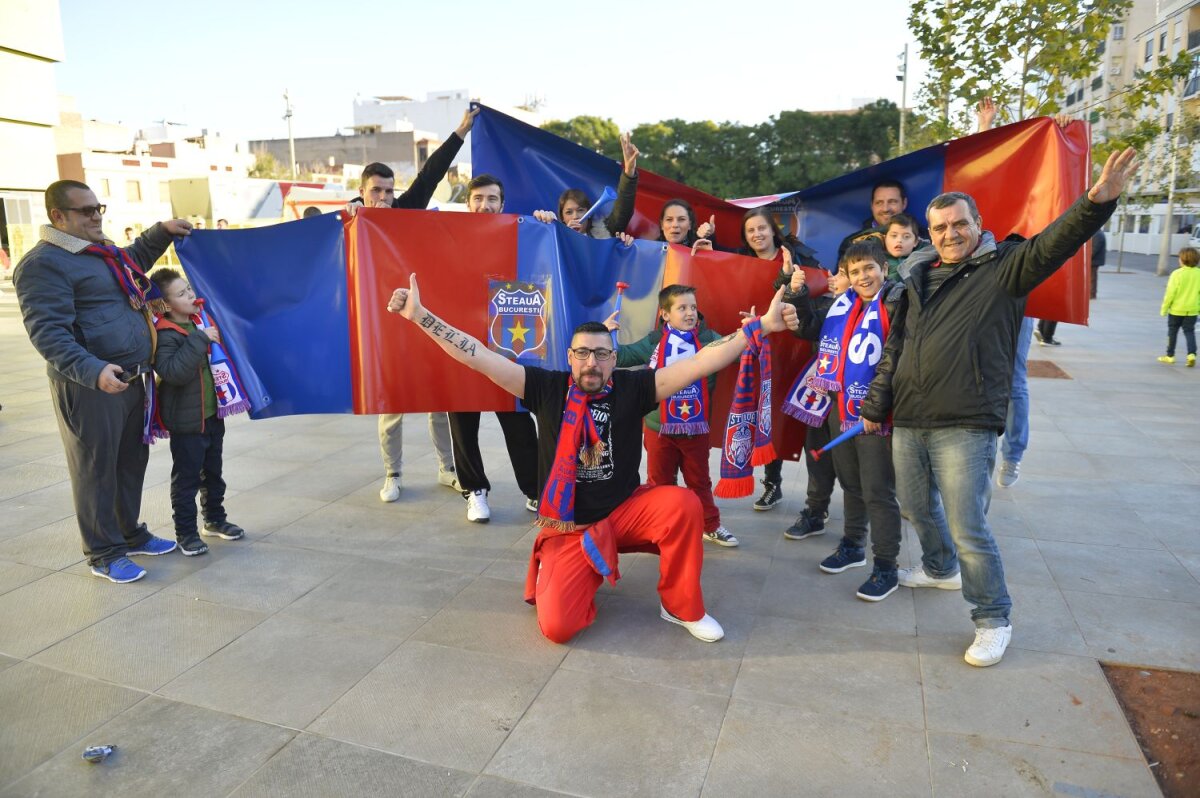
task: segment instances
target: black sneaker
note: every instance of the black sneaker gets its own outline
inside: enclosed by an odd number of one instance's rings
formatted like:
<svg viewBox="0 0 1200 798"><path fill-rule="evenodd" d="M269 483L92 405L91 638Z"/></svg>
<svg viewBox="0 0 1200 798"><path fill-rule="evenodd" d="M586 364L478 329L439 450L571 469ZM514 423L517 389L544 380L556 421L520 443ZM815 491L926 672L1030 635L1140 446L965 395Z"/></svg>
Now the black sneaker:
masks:
<svg viewBox="0 0 1200 798"><path fill-rule="evenodd" d="M1050 346L1062 346L1061 342L1057 339L1051 338L1046 338L1043 343Z"/></svg>
<svg viewBox="0 0 1200 798"><path fill-rule="evenodd" d="M244 531L241 527L223 520L222 522L206 522L200 533L201 535L217 537L227 540L236 540L244 537Z"/></svg>
<svg viewBox="0 0 1200 798"><path fill-rule="evenodd" d="M856 594L858 598L868 601L877 602L883 600L898 589L898 573L896 563L875 558L873 571L870 577L858 590Z"/></svg>
<svg viewBox="0 0 1200 798"><path fill-rule="evenodd" d="M178 540L178 546L181 552L186 556L194 556L206 554L209 550L209 546L200 539L198 535L190 535Z"/></svg>
<svg viewBox="0 0 1200 798"><path fill-rule="evenodd" d="M753 509L757 511L767 511L773 509L782 501L783 497L780 483L763 480L762 483L765 487L764 491L759 498L753 505Z"/></svg>
<svg viewBox="0 0 1200 798"><path fill-rule="evenodd" d="M840 573L852 567L861 567L865 565L865 553L863 548L856 547L849 545L843 540L833 554L823 560L819 565L821 571L833 574Z"/></svg>
<svg viewBox="0 0 1200 798"><path fill-rule="evenodd" d="M823 534L825 530L825 522L828 517L828 512L815 512L806 507L801 512L794 523L784 532L784 537L791 540L800 540L809 537Z"/></svg>

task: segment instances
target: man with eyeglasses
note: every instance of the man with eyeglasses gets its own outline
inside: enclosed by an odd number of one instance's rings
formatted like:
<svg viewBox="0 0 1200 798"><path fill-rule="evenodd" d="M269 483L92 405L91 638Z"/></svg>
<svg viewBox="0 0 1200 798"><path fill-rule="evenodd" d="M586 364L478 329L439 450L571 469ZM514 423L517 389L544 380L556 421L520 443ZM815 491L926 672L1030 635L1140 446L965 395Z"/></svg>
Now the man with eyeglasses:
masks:
<svg viewBox="0 0 1200 798"><path fill-rule="evenodd" d="M124 250L107 244L102 227L105 208L86 184L69 179L52 183L45 192L46 208L51 224L41 227L40 240L18 263L13 278L25 325L35 349L46 359L52 396L67 459L78 526L92 574L120 583L136 581L147 573L128 557L165 554L175 549L175 541L156 538L138 520L149 447L144 441L145 391L141 375L150 365L155 342L145 301L153 295L145 274L163 254L176 236L188 236L193 228L186 220L173 220L154 225Z"/></svg>
<svg viewBox="0 0 1200 798"><path fill-rule="evenodd" d="M913 524L924 551L920 567L899 571L899 583L905 587L959 590L971 605L976 634L963 659L972 666L985 667L1000 662L1011 639L1011 605L998 548L987 520L998 437L1005 429L1018 338L1028 293L1055 273L1107 221L1138 163L1133 149L1111 154L1096 184L1044 230L1028 239L1010 237L999 243L983 226L974 198L959 192L946 192L932 199L926 213L934 249L910 257L905 299L907 310L897 318L861 411L866 433L876 433L891 415L897 495L904 516Z"/></svg>
<svg viewBox="0 0 1200 798"><path fill-rule="evenodd" d="M739 359L749 338L798 327L795 308L781 302L782 287L763 316L741 330L709 344L692 357L655 370L615 371L616 359L608 329L597 321L576 327L568 350L569 372L523 366L489 350L487 345L451 326L422 306L415 273L408 288L394 291L387 308L414 323L454 359L483 374L522 401L539 418L539 493L538 522L543 528L534 545L525 590L525 601L535 604L541 633L554 642L566 642L594 620L594 595L604 580L618 580L617 553L635 551L659 554L660 617L683 627L699 640L712 643L724 637L721 625L705 611L700 581L703 558L703 512L697 495L685 487L640 485L642 418L668 397Z"/></svg>

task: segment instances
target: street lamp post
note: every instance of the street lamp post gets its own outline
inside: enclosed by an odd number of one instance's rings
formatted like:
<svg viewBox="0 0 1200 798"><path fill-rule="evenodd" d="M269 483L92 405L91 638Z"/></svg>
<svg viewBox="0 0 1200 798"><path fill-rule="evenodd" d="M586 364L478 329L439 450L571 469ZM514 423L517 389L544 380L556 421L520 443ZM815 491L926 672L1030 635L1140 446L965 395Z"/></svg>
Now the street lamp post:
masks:
<svg viewBox="0 0 1200 798"><path fill-rule="evenodd" d="M907 95L908 43L906 43L903 51L899 57L901 61L897 78L902 84L902 95L900 109L900 118L898 142L898 147L901 155L905 152L906 105Z"/></svg>
<svg viewBox="0 0 1200 798"><path fill-rule="evenodd" d="M292 129L292 119L293 113L288 90L286 88L283 96L285 100L285 114L283 118L287 121L288 127L288 135L290 155L290 169L293 182L298 179L294 140Z"/></svg>

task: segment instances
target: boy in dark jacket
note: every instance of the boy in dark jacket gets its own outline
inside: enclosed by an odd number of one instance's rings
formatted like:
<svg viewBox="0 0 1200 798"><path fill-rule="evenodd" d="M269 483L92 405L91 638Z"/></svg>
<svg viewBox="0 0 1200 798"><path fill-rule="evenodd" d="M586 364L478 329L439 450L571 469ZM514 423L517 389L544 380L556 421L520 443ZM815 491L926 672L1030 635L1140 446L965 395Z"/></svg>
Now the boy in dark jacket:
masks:
<svg viewBox="0 0 1200 798"><path fill-rule="evenodd" d="M678 473L682 471L685 484L700 498L704 517L704 539L721 546L736 547L739 542L721 523L719 511L714 502L709 467L709 422L716 377L714 373L704 382L698 381L660 403L660 408L644 416L644 445L647 452L648 482L655 485L675 485ZM634 343L617 349L617 368L649 365L653 369L669 365L691 356L721 336L704 324L699 312L694 287L675 284L661 290L659 296L660 316L663 326Z"/></svg>
<svg viewBox="0 0 1200 798"><path fill-rule="evenodd" d="M887 255L877 240L871 239L849 244L840 265L850 279L850 291L830 301L824 297L811 301L802 281L784 298L796 305L800 325L796 335L821 343L806 392L816 391L801 418L810 425L823 424L827 439L838 435L859 421L858 410L883 353L886 338L902 325L905 308L904 284L886 280ZM901 538L901 515L896 496L890 434L886 428L878 435L860 434L830 451L843 494L846 512L843 537L834 553L821 562L820 569L830 574L867 564L864 548L869 523L874 559L872 576L856 591L860 599L880 602L898 588L898 560Z"/></svg>
<svg viewBox="0 0 1200 798"><path fill-rule="evenodd" d="M209 548L198 535L212 536L231 541L243 537L245 530L227 521L223 501L226 485L222 478L222 459L224 422L218 411L219 403L213 374L233 374L210 366L210 348L221 343L219 331L213 326L200 323L202 303L179 271L161 267L150 275L162 292L166 311L160 314L155 325L159 339L153 368L157 374L157 419L169 433L172 457L171 498L176 536L180 550L187 556L203 555ZM196 492L201 496L205 522L197 535ZM221 379L224 395L230 395L224 375Z"/></svg>

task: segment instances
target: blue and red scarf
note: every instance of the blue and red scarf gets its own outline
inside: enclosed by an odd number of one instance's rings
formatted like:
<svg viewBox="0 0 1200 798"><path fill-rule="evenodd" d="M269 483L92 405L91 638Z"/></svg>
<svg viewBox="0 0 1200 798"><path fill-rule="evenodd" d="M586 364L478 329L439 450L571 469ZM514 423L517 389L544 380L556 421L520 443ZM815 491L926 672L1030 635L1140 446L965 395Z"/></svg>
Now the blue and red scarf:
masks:
<svg viewBox="0 0 1200 798"><path fill-rule="evenodd" d="M562 531L576 531L574 507L576 491L576 479L579 463L588 469L598 466L604 454L605 444L600 438L588 404L608 397L612 389L611 379L598 393L590 394L583 391L569 378L568 390L553 462L544 488L539 500L537 524Z"/></svg>
<svg viewBox="0 0 1200 798"><path fill-rule="evenodd" d="M104 261L118 285L127 296L132 307L137 310L144 309L148 300L162 297L161 293L153 282L140 269L124 250L116 246L92 244L83 249L86 253L100 257Z"/></svg>
<svg viewBox="0 0 1200 798"><path fill-rule="evenodd" d="M737 498L750 495L754 489L753 467L771 462L777 457L772 444L771 393L772 379L770 342L762 332L760 319L756 318L741 327L749 345L741 355L734 397L729 411L720 470L720 479L714 489L714 495L723 498Z"/></svg>
<svg viewBox="0 0 1200 798"><path fill-rule="evenodd" d="M709 431L708 415L709 395L707 378L703 377L660 402L660 434L685 436L706 435ZM697 330L679 331L664 323L662 336L651 359L651 368L658 369L686 359L695 355L701 347Z"/></svg>
<svg viewBox="0 0 1200 798"><path fill-rule="evenodd" d="M818 354L792 385L783 412L814 427L822 426L832 405L830 394L837 394L842 431L855 426L861 419L860 410L881 359L890 327L890 320L880 291L870 302L866 303L851 289L836 300L823 322ZM880 434L887 434L890 425L885 423Z"/></svg>

